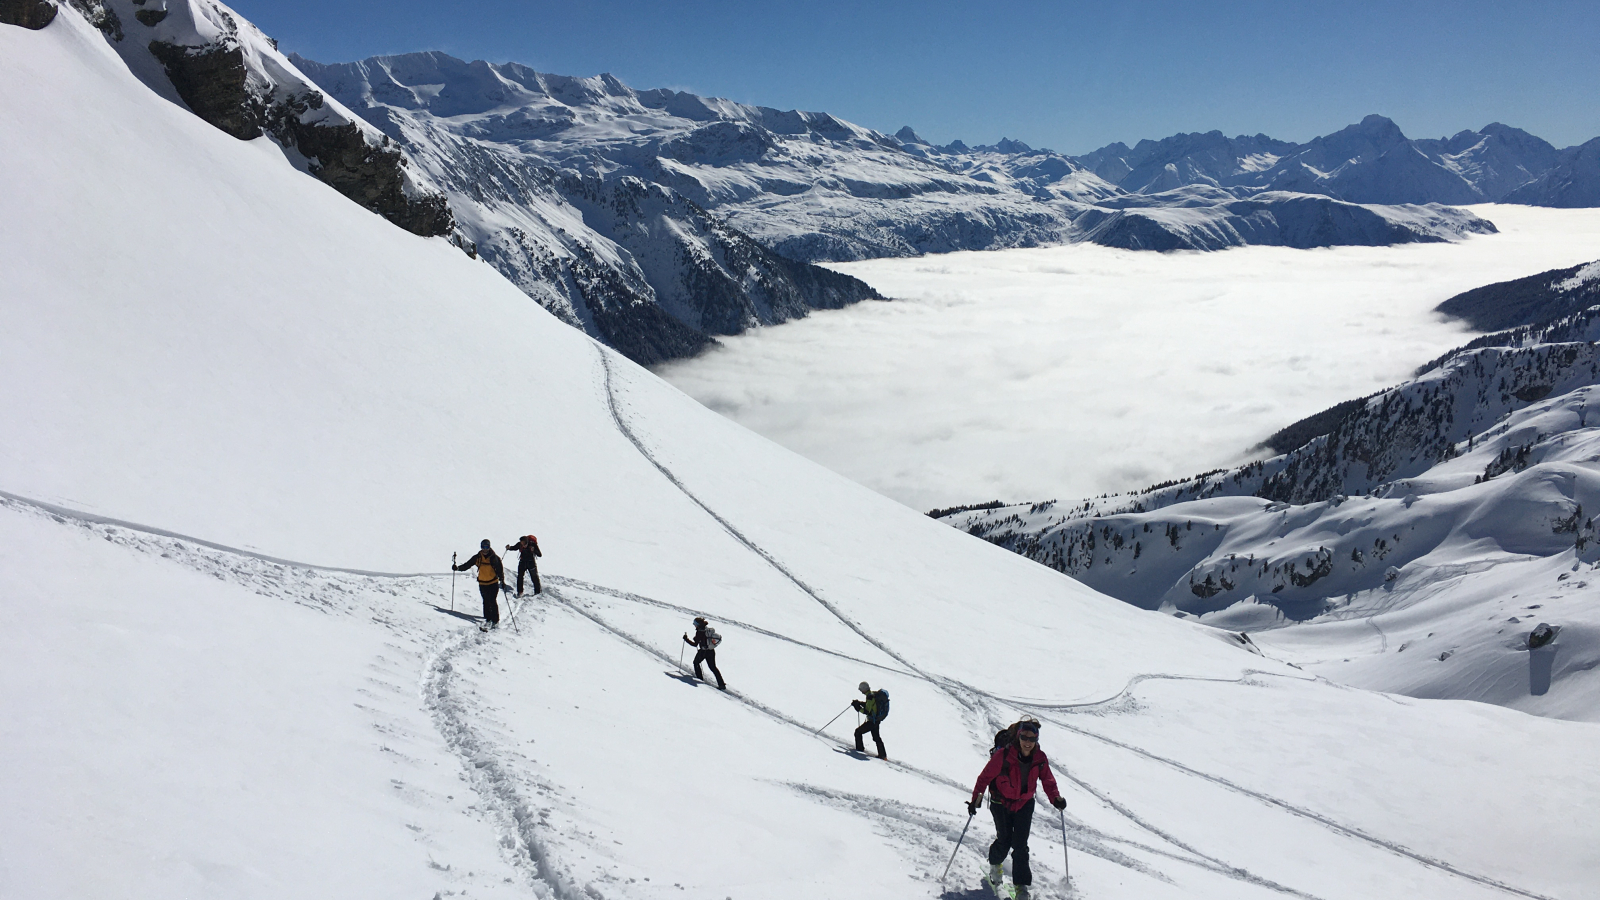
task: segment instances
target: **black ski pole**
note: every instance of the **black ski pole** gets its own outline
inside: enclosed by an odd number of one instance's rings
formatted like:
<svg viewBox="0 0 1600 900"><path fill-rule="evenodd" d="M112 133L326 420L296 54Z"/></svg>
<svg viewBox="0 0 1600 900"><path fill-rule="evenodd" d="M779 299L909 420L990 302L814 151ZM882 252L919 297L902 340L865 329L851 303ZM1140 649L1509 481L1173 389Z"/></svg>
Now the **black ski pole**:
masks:
<svg viewBox="0 0 1600 900"><path fill-rule="evenodd" d="M850 710L853 706L848 706L840 711L841 712L828 721L825 725L813 732L814 735L820 734L821 731L825 729L840 717L845 712Z"/></svg>
<svg viewBox="0 0 1600 900"><path fill-rule="evenodd" d="M1067 838L1064 819L1064 808L1059 810L1061 818L1061 825L1063 841L1064 873L1064 880L1070 890L1070 874L1067 847Z"/></svg>
<svg viewBox="0 0 1600 900"><path fill-rule="evenodd" d="M943 884L950 868L957 853L964 840L964 836L968 829L975 813L969 812L969 818L963 828L955 848L944 872L941 876L940 882Z"/></svg>
<svg viewBox="0 0 1600 900"><path fill-rule="evenodd" d="M456 579L457 570L455 569L457 555L454 551L452 554L452 584L451 607L451 611L454 612L454 603Z"/></svg>
<svg viewBox="0 0 1600 900"><path fill-rule="evenodd" d="M507 605L510 615L511 622L515 631L520 634L520 629L517 624L516 615L516 602L511 598L508 586L501 582L502 592L506 597L508 602Z"/></svg>

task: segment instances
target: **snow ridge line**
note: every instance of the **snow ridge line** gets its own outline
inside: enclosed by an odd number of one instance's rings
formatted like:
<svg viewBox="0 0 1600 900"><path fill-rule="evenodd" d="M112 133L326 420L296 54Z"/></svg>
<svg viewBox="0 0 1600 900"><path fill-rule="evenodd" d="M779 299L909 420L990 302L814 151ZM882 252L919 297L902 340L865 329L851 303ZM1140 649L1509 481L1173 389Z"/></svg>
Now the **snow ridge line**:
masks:
<svg viewBox="0 0 1600 900"><path fill-rule="evenodd" d="M577 589L658 608L678 612L691 616L702 615L701 611L573 578L560 576L545 577L545 582L572 587ZM853 656L798 640L748 623L722 616L716 616L719 622L788 643L833 656L848 661L904 676L911 674L902 670L859 659Z"/></svg>
<svg viewBox="0 0 1600 900"><path fill-rule="evenodd" d="M1315 822L1335 832L1424 865L1496 890L1536 900L1558 900L1552 897L1513 886L1488 877L1467 872L1449 863L1425 855L1397 843L1370 835L1353 826L1345 825L1324 815L1240 785L1220 776L1208 774L1180 762L1054 718L1048 718L1054 725L1174 768L1186 774L1212 783L1295 815Z"/></svg>
<svg viewBox="0 0 1600 900"><path fill-rule="evenodd" d="M613 366L605 350L599 344L594 345L604 370L604 387L609 410L615 425L627 440L675 487L721 526L731 537L764 560L774 569L827 610L861 638L917 675L937 684L937 680L872 636L769 553L746 536L692 492L671 470L658 460L626 422L618 403L613 381ZM957 701L971 710L971 706L964 698L956 697Z"/></svg>
<svg viewBox="0 0 1600 900"><path fill-rule="evenodd" d="M421 694L446 745L461 761L474 791L495 813L512 844L507 850L513 857L513 863L526 870L537 895L543 900L591 900L587 894L556 871L549 852L537 834L539 816L517 792L512 776L496 755L493 747L472 728L470 715L464 704L453 696L450 690L454 674L453 660L475 643L480 643L475 629L464 629L461 636L450 642L433 656L425 666Z"/></svg>
<svg viewBox="0 0 1600 900"><path fill-rule="evenodd" d="M201 546L282 566L379 578L404 578L443 577L442 573L393 573L319 565L276 557L130 521L102 516L46 502L0 490L0 498L35 508L59 518L69 518L85 524L106 525L168 538L180 540Z"/></svg>

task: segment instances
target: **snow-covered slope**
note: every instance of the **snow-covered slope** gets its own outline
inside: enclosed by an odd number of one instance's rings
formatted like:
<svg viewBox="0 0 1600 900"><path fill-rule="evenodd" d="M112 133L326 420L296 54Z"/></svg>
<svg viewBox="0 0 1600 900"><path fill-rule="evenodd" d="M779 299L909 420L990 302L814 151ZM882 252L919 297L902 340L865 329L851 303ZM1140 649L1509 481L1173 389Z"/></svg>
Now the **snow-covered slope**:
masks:
<svg viewBox="0 0 1600 900"><path fill-rule="evenodd" d="M517 288L447 243L393 229L292 168L268 141L238 142L150 94L79 17L64 13L39 33L0 26L0 149L16 177L0 200L0 293L12 302L0 342L0 464L9 494L0 507L0 761L17 776L0 782L0 894L11 896L810 898L966 896L975 888L987 823L974 823L944 890L937 880L964 822L961 805L994 728L1024 710L1039 715L1070 806L1064 820L1041 814L1033 834L1038 896L1062 897L1063 822L1075 897L1098 897L1579 897L1594 891L1600 782L1589 766L1600 732L1480 705L1423 703L1334 687L1240 648L1206 627L1142 612L882 499L737 428L528 302ZM541 535L548 590L515 606L517 625L483 636L457 612L472 605L441 572L447 552L531 531ZM833 751L841 726L813 736L865 678L894 692L886 765ZM727 695L686 680L677 665L678 634L695 611L720 625Z"/></svg>
<svg viewBox="0 0 1600 900"><path fill-rule="evenodd" d="M1320 433L1302 447L1272 459L1062 509L1051 503L954 512L944 520L1066 572L1093 587L1143 607L1192 614L1220 627L1249 630L1263 648L1279 648L1303 666L1341 681L1418 696L1482 700L1544 714L1595 721L1600 685L1600 624L1585 574L1596 567L1594 512L1600 508L1600 433L1587 423L1587 400L1598 383L1599 307L1539 329L1523 328L1479 339L1435 364L1415 380L1307 422ZM1530 650L1527 637L1542 620L1563 628L1556 644Z"/></svg>
<svg viewBox="0 0 1600 900"><path fill-rule="evenodd" d="M292 161L354 201L414 233L425 236L451 234L454 224L447 202L437 186L414 168L395 144L343 106L318 91L277 48L276 42L216 0L174 0L151 5L145 0L72 0L73 5L96 26L138 77L157 94L189 110L236 139L252 140L265 134L281 146ZM0 13L0 22L35 27L54 19L56 0L28 0Z"/></svg>

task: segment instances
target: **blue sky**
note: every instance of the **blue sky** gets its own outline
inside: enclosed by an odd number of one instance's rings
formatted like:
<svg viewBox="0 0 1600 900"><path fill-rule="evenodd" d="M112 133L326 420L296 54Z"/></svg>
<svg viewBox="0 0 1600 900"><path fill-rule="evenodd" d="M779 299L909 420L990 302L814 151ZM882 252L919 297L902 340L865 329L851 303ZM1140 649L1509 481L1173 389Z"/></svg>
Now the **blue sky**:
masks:
<svg viewBox="0 0 1600 900"><path fill-rule="evenodd" d="M1496 121L1522 127L1562 147L1600 135L1599 3L1483 0L1374 2L1137 0L990 4L896 0L785 2L581 0L433 0L234 0L231 5L291 50L326 63L426 49L571 75L613 74L636 88L669 87L774 107L819 110L889 133L908 123L929 140L989 143L1003 136L1074 154L1109 143L1213 129L1302 141L1377 113L1390 116L1412 137L1437 137Z"/></svg>

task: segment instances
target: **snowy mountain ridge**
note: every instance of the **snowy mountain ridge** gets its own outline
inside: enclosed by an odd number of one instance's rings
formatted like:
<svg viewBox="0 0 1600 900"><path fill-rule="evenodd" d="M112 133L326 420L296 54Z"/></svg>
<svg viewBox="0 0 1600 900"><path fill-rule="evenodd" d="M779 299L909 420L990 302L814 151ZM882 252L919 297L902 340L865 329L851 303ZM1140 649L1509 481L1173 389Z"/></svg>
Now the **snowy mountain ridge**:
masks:
<svg viewBox="0 0 1600 900"><path fill-rule="evenodd" d="M1433 206L1364 207L1330 198L1267 193L1243 201L1231 194L1127 195L1064 156L1012 141L976 148L930 146L906 128L895 138L821 113L778 110L666 90L634 90L610 75L576 78L426 52L329 65L293 58L318 84L395 139L450 192L452 207L484 257L558 315L648 362L696 351L703 343L669 334L660 347L641 353L589 313L595 292L642 296L646 284L669 316L649 328L686 324L689 333L732 334L748 325L781 321L793 314L698 317L667 298L703 278L648 262L686 256L677 227L636 226L627 217L594 223L595 197L629 183L624 192L665 190L683 210L660 218L706 233L708 215L781 258L812 262L1089 241L1133 249L1221 249L1253 242L1301 247L1445 240L1493 231L1493 225L1463 211ZM862 286L839 286L828 297L807 300L814 309L871 296ZM698 320L739 322L738 326L701 326Z"/></svg>
<svg viewBox="0 0 1600 900"><path fill-rule="evenodd" d="M1581 146L1561 150L1524 131L1498 123L1439 139L1409 139L1391 119L1373 114L1361 122L1302 144L1274 140L1264 135L1227 137L1220 132L1180 134L1158 141L1142 140L1133 149L1117 142L1077 158L1079 163L1122 189L1138 193L1156 193L1187 185L1210 185L1245 195L1259 191L1284 190L1325 195L1365 204L1510 202L1546 206L1586 206L1600 173Z"/></svg>
<svg viewBox="0 0 1600 900"><path fill-rule="evenodd" d="M1600 624L1591 611L1597 593L1572 574L1597 567L1595 511L1600 509L1600 431L1587 424L1587 401L1600 380L1599 305L1547 324L1487 335L1429 365L1415 380L1331 411L1320 437L1274 458L1059 509L1053 502L936 512L954 526L1071 575L1084 583L1141 607L1192 615L1220 627L1249 630L1256 643L1340 681L1418 696L1483 700L1543 714L1594 720L1593 699L1600 690ZM1563 644L1550 658L1531 653L1527 639L1537 621L1560 624ZM1400 631L1409 638L1370 647L1358 629L1370 626L1384 636ZM1511 601L1537 591L1537 617ZM1535 662L1552 664L1530 682L1526 669ZM1407 647L1433 648L1401 658Z"/></svg>

